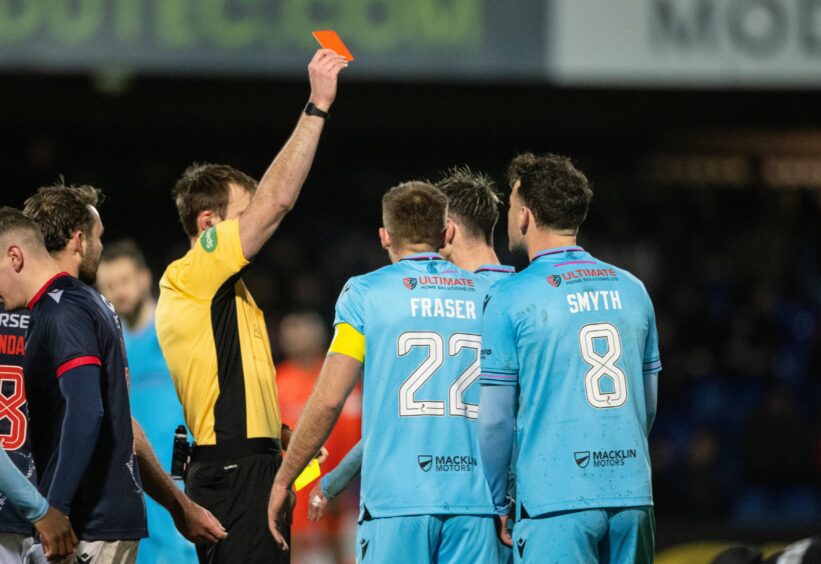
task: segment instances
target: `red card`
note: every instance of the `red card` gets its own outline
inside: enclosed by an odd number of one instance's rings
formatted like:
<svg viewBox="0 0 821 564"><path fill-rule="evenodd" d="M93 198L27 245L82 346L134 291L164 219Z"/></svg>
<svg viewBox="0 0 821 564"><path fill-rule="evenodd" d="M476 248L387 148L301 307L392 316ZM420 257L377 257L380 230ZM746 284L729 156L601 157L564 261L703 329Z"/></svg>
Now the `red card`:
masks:
<svg viewBox="0 0 821 564"><path fill-rule="evenodd" d="M313 31L312 34L323 48L332 50L343 57L348 61L353 61L354 59L353 55L352 55L336 32L332 30L322 30L320 31Z"/></svg>

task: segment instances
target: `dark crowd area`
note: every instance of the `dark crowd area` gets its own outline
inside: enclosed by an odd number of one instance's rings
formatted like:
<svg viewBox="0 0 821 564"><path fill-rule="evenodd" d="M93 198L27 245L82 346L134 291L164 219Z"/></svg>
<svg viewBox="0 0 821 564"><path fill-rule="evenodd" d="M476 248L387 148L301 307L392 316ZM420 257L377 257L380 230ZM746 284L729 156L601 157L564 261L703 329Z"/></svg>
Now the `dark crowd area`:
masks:
<svg viewBox="0 0 821 564"><path fill-rule="evenodd" d="M349 94L343 84L314 168L295 209L255 261L245 279L266 315L276 351L278 320L290 311L316 311L330 324L336 296L347 278L387 264L387 256L378 243L380 195L392 185L413 178L432 178L451 165L466 164L495 178L504 193L504 165L518 151L569 153L593 183L595 199L579 243L596 256L632 272L644 281L655 303L662 356L658 415L651 437L658 531L668 522L719 523L748 529L807 528L821 521L821 249L821 189L809 187L770 189L752 179L742 186L666 184L643 177L640 164L656 139L670 139L690 126L735 127L742 120L730 95L716 94L700 115L704 100L699 94L678 95L562 93L549 89L418 86L412 88L356 85ZM85 82L64 79L52 90L60 95L48 104L44 80L28 80L10 96L26 91L41 113L26 108L6 109L0 162L9 179L3 190L3 203L20 206L28 193L64 174L66 182L98 184L109 197L101 209L107 241L132 236L146 251L157 280L167 262L185 253L186 243L169 194L175 178L193 161L227 162L258 178L287 136L308 91L303 84L242 83L251 93L235 92L227 85L201 82L179 86L152 83L121 95L95 94L72 113L71 100L84 100ZM800 112L796 99L774 94L741 100L751 113L777 99L794 109L769 114L753 126L767 130L775 119L793 126ZM506 251L506 209L502 213L495 243L501 259L523 269L527 261ZM682 106L674 124L665 108L674 100ZM511 106L538 108L525 116ZM451 115L440 105L457 107Z"/></svg>

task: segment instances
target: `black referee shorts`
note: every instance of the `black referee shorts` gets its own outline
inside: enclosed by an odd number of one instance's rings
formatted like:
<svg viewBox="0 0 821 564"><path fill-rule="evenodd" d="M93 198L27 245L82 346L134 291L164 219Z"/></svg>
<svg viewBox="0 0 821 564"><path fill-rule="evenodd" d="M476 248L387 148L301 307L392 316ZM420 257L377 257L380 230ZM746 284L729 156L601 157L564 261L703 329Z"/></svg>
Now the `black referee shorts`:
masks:
<svg viewBox="0 0 821 564"><path fill-rule="evenodd" d="M200 564L271 563L290 563L290 553L282 553L276 544L268 528L267 517L267 507L273 480L282 460L281 451L277 442L270 439L252 439L229 445L194 447L191 462L185 475L186 492L191 499L210 511L228 531L228 538L215 544L196 545ZM283 533L290 546L290 522Z"/></svg>

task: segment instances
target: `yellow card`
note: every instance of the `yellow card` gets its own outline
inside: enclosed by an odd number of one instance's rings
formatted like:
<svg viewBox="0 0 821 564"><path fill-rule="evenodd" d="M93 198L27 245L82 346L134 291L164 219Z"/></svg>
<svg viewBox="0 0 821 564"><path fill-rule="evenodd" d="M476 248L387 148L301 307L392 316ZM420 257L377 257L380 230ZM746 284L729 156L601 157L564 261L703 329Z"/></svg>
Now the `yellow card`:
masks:
<svg viewBox="0 0 821 564"><path fill-rule="evenodd" d="M299 491L321 476L320 466L318 461L315 457L297 478L294 483L295 490Z"/></svg>

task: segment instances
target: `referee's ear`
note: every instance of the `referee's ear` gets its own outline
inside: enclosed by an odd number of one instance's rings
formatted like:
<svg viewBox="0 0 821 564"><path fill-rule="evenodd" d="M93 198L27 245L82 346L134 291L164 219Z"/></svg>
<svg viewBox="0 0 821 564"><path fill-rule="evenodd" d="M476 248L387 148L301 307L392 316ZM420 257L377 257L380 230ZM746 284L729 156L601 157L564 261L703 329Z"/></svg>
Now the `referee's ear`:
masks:
<svg viewBox="0 0 821 564"><path fill-rule="evenodd" d="M197 216L197 225L198 233L201 233L206 230L212 227L223 220L214 212L210 210L205 210L200 212Z"/></svg>

